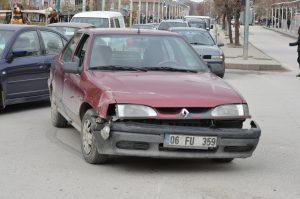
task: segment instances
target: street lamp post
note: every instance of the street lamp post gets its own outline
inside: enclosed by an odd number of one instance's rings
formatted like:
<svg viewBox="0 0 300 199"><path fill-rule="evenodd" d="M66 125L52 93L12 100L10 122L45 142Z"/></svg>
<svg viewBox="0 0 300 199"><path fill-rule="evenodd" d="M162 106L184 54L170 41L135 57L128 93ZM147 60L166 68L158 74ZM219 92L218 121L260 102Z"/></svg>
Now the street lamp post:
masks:
<svg viewBox="0 0 300 199"><path fill-rule="evenodd" d="M243 57L244 59L248 59L248 50L249 34L249 0L245 0L245 4L244 19L245 19L244 26L244 38L243 53Z"/></svg>

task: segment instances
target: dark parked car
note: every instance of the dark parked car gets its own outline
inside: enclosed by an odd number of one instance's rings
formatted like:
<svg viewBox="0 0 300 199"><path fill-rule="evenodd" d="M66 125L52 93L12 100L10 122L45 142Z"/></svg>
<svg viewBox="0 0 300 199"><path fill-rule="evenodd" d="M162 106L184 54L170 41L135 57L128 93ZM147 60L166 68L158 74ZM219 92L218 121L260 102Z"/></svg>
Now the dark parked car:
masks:
<svg viewBox="0 0 300 199"><path fill-rule="evenodd" d="M66 43L67 39L62 35L54 31L44 27L17 25L0 25L0 105L0 109L8 105L20 103L44 100L49 99L49 93L47 85L47 80L49 76L50 67L55 55L57 55Z"/></svg>
<svg viewBox="0 0 300 199"><path fill-rule="evenodd" d="M66 38L70 39L74 34L76 32L81 29L91 28L95 28L95 26L91 24L85 23L73 23L69 22L71 23L57 23L49 24L47 27L54 30L59 32L65 36Z"/></svg>
<svg viewBox="0 0 300 199"><path fill-rule="evenodd" d="M81 132L81 143L83 156L88 163L104 163L109 155L119 155L176 158L210 158L229 163L234 158L243 158L250 157L257 146L261 132L260 128L252 120L250 129L243 128L243 124L250 116L247 104L243 97L225 82L210 72L197 53L182 37L177 34L165 31L161 31L126 29L91 29L78 31L70 41L60 55L56 57L54 65L51 69L49 81L49 87L51 95L51 116L53 125L57 127L66 127L68 122Z"/></svg>
<svg viewBox="0 0 300 199"><path fill-rule="evenodd" d="M163 30L168 31L170 28L175 27L189 27L188 22L181 20L175 19L177 20L164 20L159 24L158 29L159 30Z"/></svg>
<svg viewBox="0 0 300 199"><path fill-rule="evenodd" d="M175 32L181 34L193 47L202 58L214 72L214 73L220 77L224 77L225 71L225 57L223 51L219 48L225 44L216 44L209 32L203 29L196 28L192 28L188 27L190 28L171 28L170 30L171 32Z"/></svg>

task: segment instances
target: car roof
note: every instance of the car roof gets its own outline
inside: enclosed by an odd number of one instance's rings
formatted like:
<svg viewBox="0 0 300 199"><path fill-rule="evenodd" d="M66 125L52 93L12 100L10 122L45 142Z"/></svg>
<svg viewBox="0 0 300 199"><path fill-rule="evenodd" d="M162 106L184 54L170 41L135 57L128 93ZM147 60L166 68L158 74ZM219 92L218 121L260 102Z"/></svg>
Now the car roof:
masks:
<svg viewBox="0 0 300 199"><path fill-rule="evenodd" d="M95 27L94 25L86 23L76 23L68 22L65 22L61 23L53 23L46 26L49 27L63 27L78 28L84 28Z"/></svg>
<svg viewBox="0 0 300 199"><path fill-rule="evenodd" d="M188 15L183 18L202 18L209 19L212 17L206 16L202 16L192 15Z"/></svg>
<svg viewBox="0 0 300 199"><path fill-rule="evenodd" d="M139 29L121 28L95 28L91 29L82 29L77 32L84 33L86 33L96 35L108 35L106 34L113 35L151 35L160 36L158 35L165 36L174 36L174 35L178 36L178 34L167 31L163 31L146 29Z"/></svg>
<svg viewBox="0 0 300 199"><path fill-rule="evenodd" d="M179 19L167 19L169 20L164 20L160 23L165 22L176 22L187 23L183 20Z"/></svg>
<svg viewBox="0 0 300 199"><path fill-rule="evenodd" d="M102 18L119 17L123 16L120 12L104 11L87 11L89 12L84 12L78 13L73 16L73 18L76 17L85 17Z"/></svg>
<svg viewBox="0 0 300 199"><path fill-rule="evenodd" d="M201 28L191 27L173 27L169 29L170 31L177 30L188 30L186 31L190 30L193 31L208 32L207 30Z"/></svg>

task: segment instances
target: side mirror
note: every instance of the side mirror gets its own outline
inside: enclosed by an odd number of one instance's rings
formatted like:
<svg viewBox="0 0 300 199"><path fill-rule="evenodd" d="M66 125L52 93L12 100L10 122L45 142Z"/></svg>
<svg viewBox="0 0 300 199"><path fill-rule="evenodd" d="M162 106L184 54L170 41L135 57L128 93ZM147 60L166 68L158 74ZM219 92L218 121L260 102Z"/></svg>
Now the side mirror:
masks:
<svg viewBox="0 0 300 199"><path fill-rule="evenodd" d="M62 64L62 68L65 73L79 74L81 72L80 70L79 63L79 59L78 57L74 57L72 62L66 62Z"/></svg>
<svg viewBox="0 0 300 199"><path fill-rule="evenodd" d="M213 29L215 27L212 25L211 24L210 29Z"/></svg>
<svg viewBox="0 0 300 199"><path fill-rule="evenodd" d="M29 52L24 50L14 50L16 51L12 51L11 54L10 52L6 59L7 61L7 62L11 63L12 62L14 58L27 56Z"/></svg>
<svg viewBox="0 0 300 199"><path fill-rule="evenodd" d="M224 45L224 43L218 43L217 46L219 47L223 47Z"/></svg>

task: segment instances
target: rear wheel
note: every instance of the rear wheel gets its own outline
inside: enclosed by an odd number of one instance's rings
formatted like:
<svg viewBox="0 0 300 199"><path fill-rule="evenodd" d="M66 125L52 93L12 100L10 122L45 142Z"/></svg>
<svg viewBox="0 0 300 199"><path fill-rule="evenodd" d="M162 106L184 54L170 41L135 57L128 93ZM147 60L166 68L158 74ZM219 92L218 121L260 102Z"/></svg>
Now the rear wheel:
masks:
<svg viewBox="0 0 300 199"><path fill-rule="evenodd" d="M55 97L53 95L51 91L51 119L53 126L61 128L66 127L68 126L68 122L67 121L58 111Z"/></svg>
<svg viewBox="0 0 300 199"><path fill-rule="evenodd" d="M93 129L92 129L95 123L95 116L97 116L97 114L93 109L89 109L85 114L83 117L82 121L81 134L81 145L82 153L84 157L85 161L91 164L102 164L106 162L107 161L107 157L106 155L102 155L98 153L97 148L95 137L93 133Z"/></svg>
<svg viewBox="0 0 300 199"><path fill-rule="evenodd" d="M235 159L233 158L222 158L218 159L212 159L216 162L221 163L229 163L233 161Z"/></svg>

